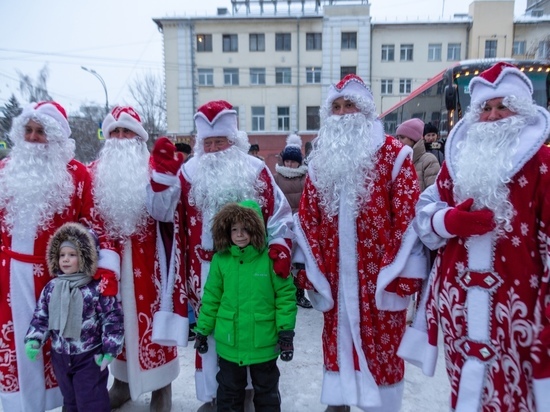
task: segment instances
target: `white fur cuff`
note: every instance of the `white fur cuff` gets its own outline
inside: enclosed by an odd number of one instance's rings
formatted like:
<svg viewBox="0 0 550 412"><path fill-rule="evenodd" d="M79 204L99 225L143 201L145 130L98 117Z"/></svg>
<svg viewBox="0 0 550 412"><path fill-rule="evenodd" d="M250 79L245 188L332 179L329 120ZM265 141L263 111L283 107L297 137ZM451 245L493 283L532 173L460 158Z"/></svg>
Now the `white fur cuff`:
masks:
<svg viewBox="0 0 550 412"><path fill-rule="evenodd" d="M178 180L177 176L160 173L154 170L153 169L152 176L152 180L157 183L167 186L172 186L176 184L177 184Z"/></svg>
<svg viewBox="0 0 550 412"><path fill-rule="evenodd" d="M533 385L535 401L537 411L545 411L550 405L550 378L543 379L533 379Z"/></svg>
<svg viewBox="0 0 550 412"><path fill-rule="evenodd" d="M186 347L188 343L189 322L187 318L182 317L174 313L166 311L157 311L154 315L153 320L152 341L160 345L167 346L179 346Z"/></svg>
<svg viewBox="0 0 550 412"><path fill-rule="evenodd" d="M424 374L424 375L432 377L434 374L438 356L438 348L429 344L427 333L411 327L407 327L399 347L397 354L399 356L406 361L420 368Z"/></svg>
<svg viewBox="0 0 550 412"><path fill-rule="evenodd" d="M437 211L432 217L432 227L435 233L439 236L443 238L450 239L456 236L448 232L445 226L444 222L444 218L446 214L451 208L447 208Z"/></svg>

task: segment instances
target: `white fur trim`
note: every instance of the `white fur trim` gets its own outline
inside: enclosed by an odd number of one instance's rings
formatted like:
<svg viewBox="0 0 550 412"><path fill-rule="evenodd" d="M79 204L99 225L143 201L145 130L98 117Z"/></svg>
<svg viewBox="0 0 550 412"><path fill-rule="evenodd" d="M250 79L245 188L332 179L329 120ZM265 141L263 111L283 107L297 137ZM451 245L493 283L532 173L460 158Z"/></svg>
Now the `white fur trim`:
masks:
<svg viewBox="0 0 550 412"><path fill-rule="evenodd" d="M533 379L533 389L535 400L536 407L536 411L541 412L546 411L550 404L550 378L543 379Z"/></svg>
<svg viewBox="0 0 550 412"><path fill-rule="evenodd" d="M237 123L237 115L235 110L231 109L226 109L219 112L211 121L201 112L197 112L194 117L197 133L197 141L201 141L209 137L215 137L222 136L228 138L236 134L238 130Z"/></svg>
<svg viewBox="0 0 550 412"><path fill-rule="evenodd" d="M453 208L449 207L447 208L436 211L433 216L431 221L434 232L439 236L443 238L448 239L456 237L456 235L449 233L446 228L444 222L445 214Z"/></svg>
<svg viewBox="0 0 550 412"><path fill-rule="evenodd" d="M186 347L188 344L188 340L189 320L172 312L164 311L157 311L154 315L153 319L152 334L152 342L165 346L179 346Z"/></svg>
<svg viewBox="0 0 550 412"><path fill-rule="evenodd" d="M492 314L490 313L491 307L489 294L485 289L475 288L469 288L467 292L466 302L467 312L468 337L473 340L477 341L490 342L489 338L490 320Z"/></svg>
<svg viewBox="0 0 550 412"><path fill-rule="evenodd" d="M398 350L397 355L406 361L420 368L424 375L432 377L434 376L436 366L438 357L438 350L437 346L430 345L428 341L428 334L424 331L411 327L407 327L404 335L402 339Z"/></svg>
<svg viewBox="0 0 550 412"><path fill-rule="evenodd" d="M455 412L468 412L480 410L486 370L486 365L475 358L468 358L462 368L457 397L458 396Z"/></svg>
<svg viewBox="0 0 550 412"><path fill-rule="evenodd" d="M373 96L371 92L367 86L363 82L358 79L350 79L341 89L337 89L335 84L332 84L329 88L327 96L326 103L329 107L333 101L341 97L359 96L366 100L373 101Z"/></svg>
<svg viewBox="0 0 550 412"><path fill-rule="evenodd" d="M164 173L160 173L155 170L152 171L152 175L151 177L154 182L165 185L166 186L172 186L177 184L179 179L178 176L165 174Z"/></svg>
<svg viewBox="0 0 550 412"><path fill-rule="evenodd" d="M113 271L116 275L117 280L120 280L120 257L118 253L112 250L108 249L100 249L99 255L98 268L107 269Z"/></svg>
<svg viewBox="0 0 550 412"><path fill-rule="evenodd" d="M411 147L407 146L403 146L395 160L392 171L392 181L394 181L397 177L406 158L410 156L412 159L413 150Z"/></svg>
<svg viewBox="0 0 550 412"><path fill-rule="evenodd" d="M526 75L517 68L505 67L494 82L492 83L481 76L476 76L469 82L469 88L472 104L479 104L495 98L501 98L513 95L519 98L532 100L533 88L532 83Z"/></svg>
<svg viewBox="0 0 550 412"><path fill-rule="evenodd" d="M120 112L118 120L114 118L112 112L110 112L103 121L102 126L103 134L106 139L110 139L110 134L115 128L119 127L128 129L134 132L142 141L146 142L148 139L148 132L143 128L142 123L129 114L125 112ZM117 108L113 109L114 112Z"/></svg>
<svg viewBox="0 0 550 412"><path fill-rule="evenodd" d="M196 370L195 377L196 395L198 400L205 402L210 402L216 397L218 385L216 379L216 375L218 371L218 367L215 340L211 334L208 338L208 346L209 348L207 353L200 355L202 359L202 370Z"/></svg>
<svg viewBox="0 0 550 412"><path fill-rule="evenodd" d="M469 237L466 241L466 248L468 251L468 269L476 271L483 272L493 268L492 259L494 255L493 246L495 239L495 232L493 231L480 236Z"/></svg>

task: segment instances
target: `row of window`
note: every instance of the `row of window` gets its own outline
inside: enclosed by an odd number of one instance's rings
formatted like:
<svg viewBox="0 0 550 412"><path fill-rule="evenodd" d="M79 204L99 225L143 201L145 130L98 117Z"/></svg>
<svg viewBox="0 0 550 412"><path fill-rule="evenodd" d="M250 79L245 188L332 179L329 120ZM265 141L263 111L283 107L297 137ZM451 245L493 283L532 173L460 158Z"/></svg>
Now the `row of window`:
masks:
<svg viewBox="0 0 550 412"><path fill-rule="evenodd" d="M265 33L249 33L249 51L254 52L262 52L266 51ZM213 43L212 34L200 34L196 35L197 52L213 52ZM275 33L275 51L291 51L291 33ZM238 52L238 34L222 34L222 52ZM306 50L310 51L317 50L322 50L322 33L314 32L316 33L306 33ZM341 32L341 49L357 49L357 32Z"/></svg>
<svg viewBox="0 0 550 412"><path fill-rule="evenodd" d="M266 110L265 106L251 106L251 131L266 131ZM290 107L286 106L277 106L277 131L290 131ZM306 124L307 130L318 130L320 126L319 106L308 106L306 109ZM233 107L238 113L239 107Z"/></svg>
<svg viewBox="0 0 550 412"><path fill-rule="evenodd" d="M381 79L381 89L380 91L382 95L389 95L393 94L393 79ZM399 94L407 94L411 93L412 89L412 79L399 79Z"/></svg>
<svg viewBox="0 0 550 412"><path fill-rule="evenodd" d="M428 61L442 61L442 43L430 43L428 46ZM461 43L449 43L447 46L447 61L459 61L461 57ZM381 60L384 62L391 62L395 61L395 45L391 44L383 44L381 48ZM414 44L401 44L399 52L399 61L412 61L413 59Z"/></svg>

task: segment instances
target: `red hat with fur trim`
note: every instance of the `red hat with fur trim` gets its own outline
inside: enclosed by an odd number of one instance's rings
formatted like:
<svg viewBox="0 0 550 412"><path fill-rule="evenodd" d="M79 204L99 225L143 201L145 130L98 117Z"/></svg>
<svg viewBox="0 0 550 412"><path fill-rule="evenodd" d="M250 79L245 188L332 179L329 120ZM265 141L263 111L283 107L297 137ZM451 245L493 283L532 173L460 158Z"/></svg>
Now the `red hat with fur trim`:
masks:
<svg viewBox="0 0 550 412"><path fill-rule="evenodd" d="M194 117L197 133L197 141L201 141L209 137L216 137L221 136L233 141L234 136L238 133L237 120L237 113L233 108L231 104L223 100L218 100L206 103L200 107Z"/></svg>
<svg viewBox="0 0 550 412"><path fill-rule="evenodd" d="M32 103L25 107L20 115L17 119L17 125L21 124L25 125L29 120L33 119L44 126L46 135L48 141L63 140L68 139L71 134L71 130L68 121L65 109L58 103L54 101L43 101L36 103ZM12 136L19 136L20 132L12 129ZM20 136L23 138L22 131Z"/></svg>
<svg viewBox="0 0 550 412"><path fill-rule="evenodd" d="M482 105L482 103L495 98L504 98L512 95L518 98L532 100L533 88L532 84L528 77L521 72L518 68L511 64L504 62L498 62L490 68L481 73L479 76L475 77L470 81L469 88L472 104Z"/></svg>
<svg viewBox="0 0 550 412"><path fill-rule="evenodd" d="M106 139L110 138L110 134L115 128L119 127L128 129L132 131L145 143L148 139L148 132L143 128L140 116L131 106L115 106L105 118L102 125L103 134Z"/></svg>
<svg viewBox="0 0 550 412"><path fill-rule="evenodd" d="M368 88L360 77L354 74L349 74L336 84L331 85L328 92L326 103L327 105L331 105L334 100L341 97L349 98L350 97L359 97L365 100L373 100L373 96L369 88Z"/></svg>

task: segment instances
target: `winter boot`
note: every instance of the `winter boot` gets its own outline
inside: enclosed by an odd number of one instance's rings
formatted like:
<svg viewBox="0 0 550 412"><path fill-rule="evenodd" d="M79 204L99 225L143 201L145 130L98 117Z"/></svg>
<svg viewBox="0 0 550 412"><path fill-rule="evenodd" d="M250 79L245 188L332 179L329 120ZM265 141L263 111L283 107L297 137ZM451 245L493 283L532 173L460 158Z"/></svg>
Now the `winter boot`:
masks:
<svg viewBox="0 0 550 412"><path fill-rule="evenodd" d="M196 325L196 323L193 323L189 325L189 328L188 341L194 341L196 338L196 334L194 331L194 329Z"/></svg>
<svg viewBox="0 0 550 412"><path fill-rule="evenodd" d="M116 409L121 407L125 403L130 400L130 393L128 383L122 381L115 378L113 384L109 390L109 394L110 404L111 409Z"/></svg>
<svg viewBox="0 0 550 412"><path fill-rule="evenodd" d="M297 287L296 295L296 299L297 305L303 308L312 308L312 304L310 302L305 296L305 294L304 289L298 288Z"/></svg>
<svg viewBox="0 0 550 412"><path fill-rule="evenodd" d="M325 412L350 412L350 406L344 405L335 406L333 405L329 405L325 410Z"/></svg>
<svg viewBox="0 0 550 412"><path fill-rule="evenodd" d="M196 412L217 412L216 398L213 401L205 403L201 406L198 408Z"/></svg>
<svg viewBox="0 0 550 412"><path fill-rule="evenodd" d="M150 407L150 412L171 412L172 401L171 397L172 395L171 384L169 384L164 387L156 390L152 392L151 402Z"/></svg>
<svg viewBox="0 0 550 412"><path fill-rule="evenodd" d="M247 389L245 391L244 412L255 412L255 409L253 401L254 399L254 390L252 389Z"/></svg>

